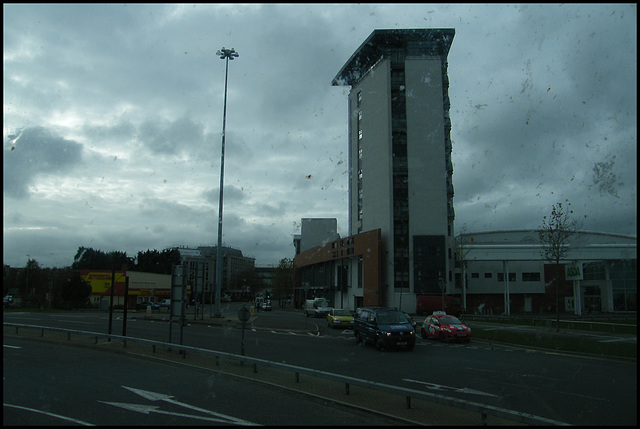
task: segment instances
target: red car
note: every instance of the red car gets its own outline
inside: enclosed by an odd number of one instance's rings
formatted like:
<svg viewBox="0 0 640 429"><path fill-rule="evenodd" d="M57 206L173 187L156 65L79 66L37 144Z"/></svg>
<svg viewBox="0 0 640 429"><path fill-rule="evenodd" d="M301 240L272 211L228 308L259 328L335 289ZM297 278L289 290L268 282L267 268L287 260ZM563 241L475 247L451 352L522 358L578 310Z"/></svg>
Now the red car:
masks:
<svg viewBox="0 0 640 429"><path fill-rule="evenodd" d="M444 312L435 312L423 321L421 328L421 334L422 338L438 338L443 341L450 340L469 342L471 338L471 329L462 323L456 316L448 315Z"/></svg>

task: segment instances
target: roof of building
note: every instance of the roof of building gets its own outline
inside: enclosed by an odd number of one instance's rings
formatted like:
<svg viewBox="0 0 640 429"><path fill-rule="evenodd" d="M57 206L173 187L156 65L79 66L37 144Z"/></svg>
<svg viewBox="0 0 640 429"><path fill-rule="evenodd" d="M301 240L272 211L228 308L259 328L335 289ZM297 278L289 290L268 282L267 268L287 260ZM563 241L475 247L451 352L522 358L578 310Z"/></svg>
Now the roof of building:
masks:
<svg viewBox="0 0 640 429"><path fill-rule="evenodd" d="M431 56L448 54L455 33L455 29L384 29L374 31L355 52L338 73L332 82L332 86L354 85L373 66L391 50L400 47L405 47L410 42L417 42L416 45L419 49L421 55L427 55Z"/></svg>
<svg viewBox="0 0 640 429"><path fill-rule="evenodd" d="M191 257L211 257L217 255L217 246L199 246L196 248L178 248L179 251L182 257L188 256ZM256 258L244 257L241 250L225 246L221 246L223 256L228 256L249 259L254 259Z"/></svg>
<svg viewBox="0 0 640 429"><path fill-rule="evenodd" d="M466 260L543 260L543 246L539 239L537 230L505 230L503 231L492 231L458 234L462 241ZM633 236L618 234L588 231L576 231L567 244L569 251L566 257L567 261L572 260L580 260L584 261L614 259L637 259L637 238Z"/></svg>
<svg viewBox="0 0 640 429"><path fill-rule="evenodd" d="M465 243L476 244L540 244L537 229L521 229L519 230L505 230L483 231L463 233L458 235L465 238ZM637 244L637 236L635 236L594 231L582 231L576 231L574 241L579 242L585 242L591 244Z"/></svg>

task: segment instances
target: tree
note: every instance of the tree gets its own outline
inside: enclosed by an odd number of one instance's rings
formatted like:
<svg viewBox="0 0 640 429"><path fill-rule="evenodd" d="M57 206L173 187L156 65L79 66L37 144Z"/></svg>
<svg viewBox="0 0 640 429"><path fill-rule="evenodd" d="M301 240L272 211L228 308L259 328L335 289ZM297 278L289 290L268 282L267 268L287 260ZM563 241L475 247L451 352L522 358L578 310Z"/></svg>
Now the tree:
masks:
<svg viewBox="0 0 640 429"><path fill-rule="evenodd" d="M17 294L22 300L23 305L34 306L38 307L45 300L47 281L47 277L45 271L35 259L29 258L24 268L16 269L14 273L6 278L8 287L18 291ZM9 291L7 290L5 294Z"/></svg>
<svg viewBox="0 0 640 429"><path fill-rule="evenodd" d="M130 266L130 270L160 274L172 274L172 265L178 265L181 263L181 259L179 251L176 247L171 249L165 249L161 252L155 249L153 250L148 250L145 252L139 251L137 257L137 262L135 266Z"/></svg>
<svg viewBox="0 0 640 429"><path fill-rule="evenodd" d="M127 257L126 252L114 251L106 253L101 250L95 250L91 248L79 247L74 259L72 266L73 270L80 270L95 269L99 270L110 269L121 269L123 265L130 267L135 266L132 257Z"/></svg>
<svg viewBox="0 0 640 429"><path fill-rule="evenodd" d="M60 295L64 303L66 309L70 309L84 307L87 303L92 291L90 284L81 278L79 271L73 271L68 278L67 281L62 284L62 289Z"/></svg>
<svg viewBox="0 0 640 429"><path fill-rule="evenodd" d="M265 288L265 284L261 277L258 276L254 267L251 267L236 273L232 273L232 280L233 288L242 290L242 296L248 294L251 296L255 296L255 294Z"/></svg>
<svg viewBox="0 0 640 429"><path fill-rule="evenodd" d="M61 268L54 268L49 271L48 276L51 282L50 299L50 305L52 308L65 309L67 306L62 296L67 282L71 277L73 272L71 267L63 267Z"/></svg>
<svg viewBox="0 0 640 429"><path fill-rule="evenodd" d="M566 260L571 250L569 246L571 240L577 233L579 227L578 222L570 217L573 213L570 207L569 201L565 199L566 207L560 202L553 205L550 217L544 216L542 226L539 227L538 232L539 239L542 246L542 256L548 261L555 265L555 278L553 279L556 285L556 331L559 331L559 302L560 272L560 262Z"/></svg>
<svg viewBox="0 0 640 429"><path fill-rule="evenodd" d="M293 279L294 271L293 260L286 258L282 258L272 277L272 284L274 297L277 299L282 299L291 296L293 292Z"/></svg>

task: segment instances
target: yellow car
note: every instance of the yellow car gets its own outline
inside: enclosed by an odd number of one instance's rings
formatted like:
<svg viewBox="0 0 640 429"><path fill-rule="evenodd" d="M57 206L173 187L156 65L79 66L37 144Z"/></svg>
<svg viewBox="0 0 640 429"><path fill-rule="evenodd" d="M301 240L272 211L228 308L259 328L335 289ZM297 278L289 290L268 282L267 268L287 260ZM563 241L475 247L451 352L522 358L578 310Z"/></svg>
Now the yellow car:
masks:
<svg viewBox="0 0 640 429"><path fill-rule="evenodd" d="M349 310L343 309L332 309L327 316L328 327L335 328L341 327L348 328L353 328L353 316Z"/></svg>

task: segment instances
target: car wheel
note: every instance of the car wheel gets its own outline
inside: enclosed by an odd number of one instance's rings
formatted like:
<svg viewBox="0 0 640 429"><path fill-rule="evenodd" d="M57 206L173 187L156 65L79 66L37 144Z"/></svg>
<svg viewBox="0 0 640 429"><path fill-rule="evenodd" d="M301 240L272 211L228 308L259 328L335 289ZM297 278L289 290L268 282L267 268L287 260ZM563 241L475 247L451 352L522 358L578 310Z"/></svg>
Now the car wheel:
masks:
<svg viewBox="0 0 640 429"><path fill-rule="evenodd" d="M382 339L378 337L375 341L375 346L378 350L382 350L384 349L384 345Z"/></svg>
<svg viewBox="0 0 640 429"><path fill-rule="evenodd" d="M355 334L356 343L361 343L362 341L362 339L359 333L359 332L356 331Z"/></svg>
<svg viewBox="0 0 640 429"><path fill-rule="evenodd" d="M423 339L427 339L428 338L427 335L426 331L423 327L421 330L421 336Z"/></svg>

